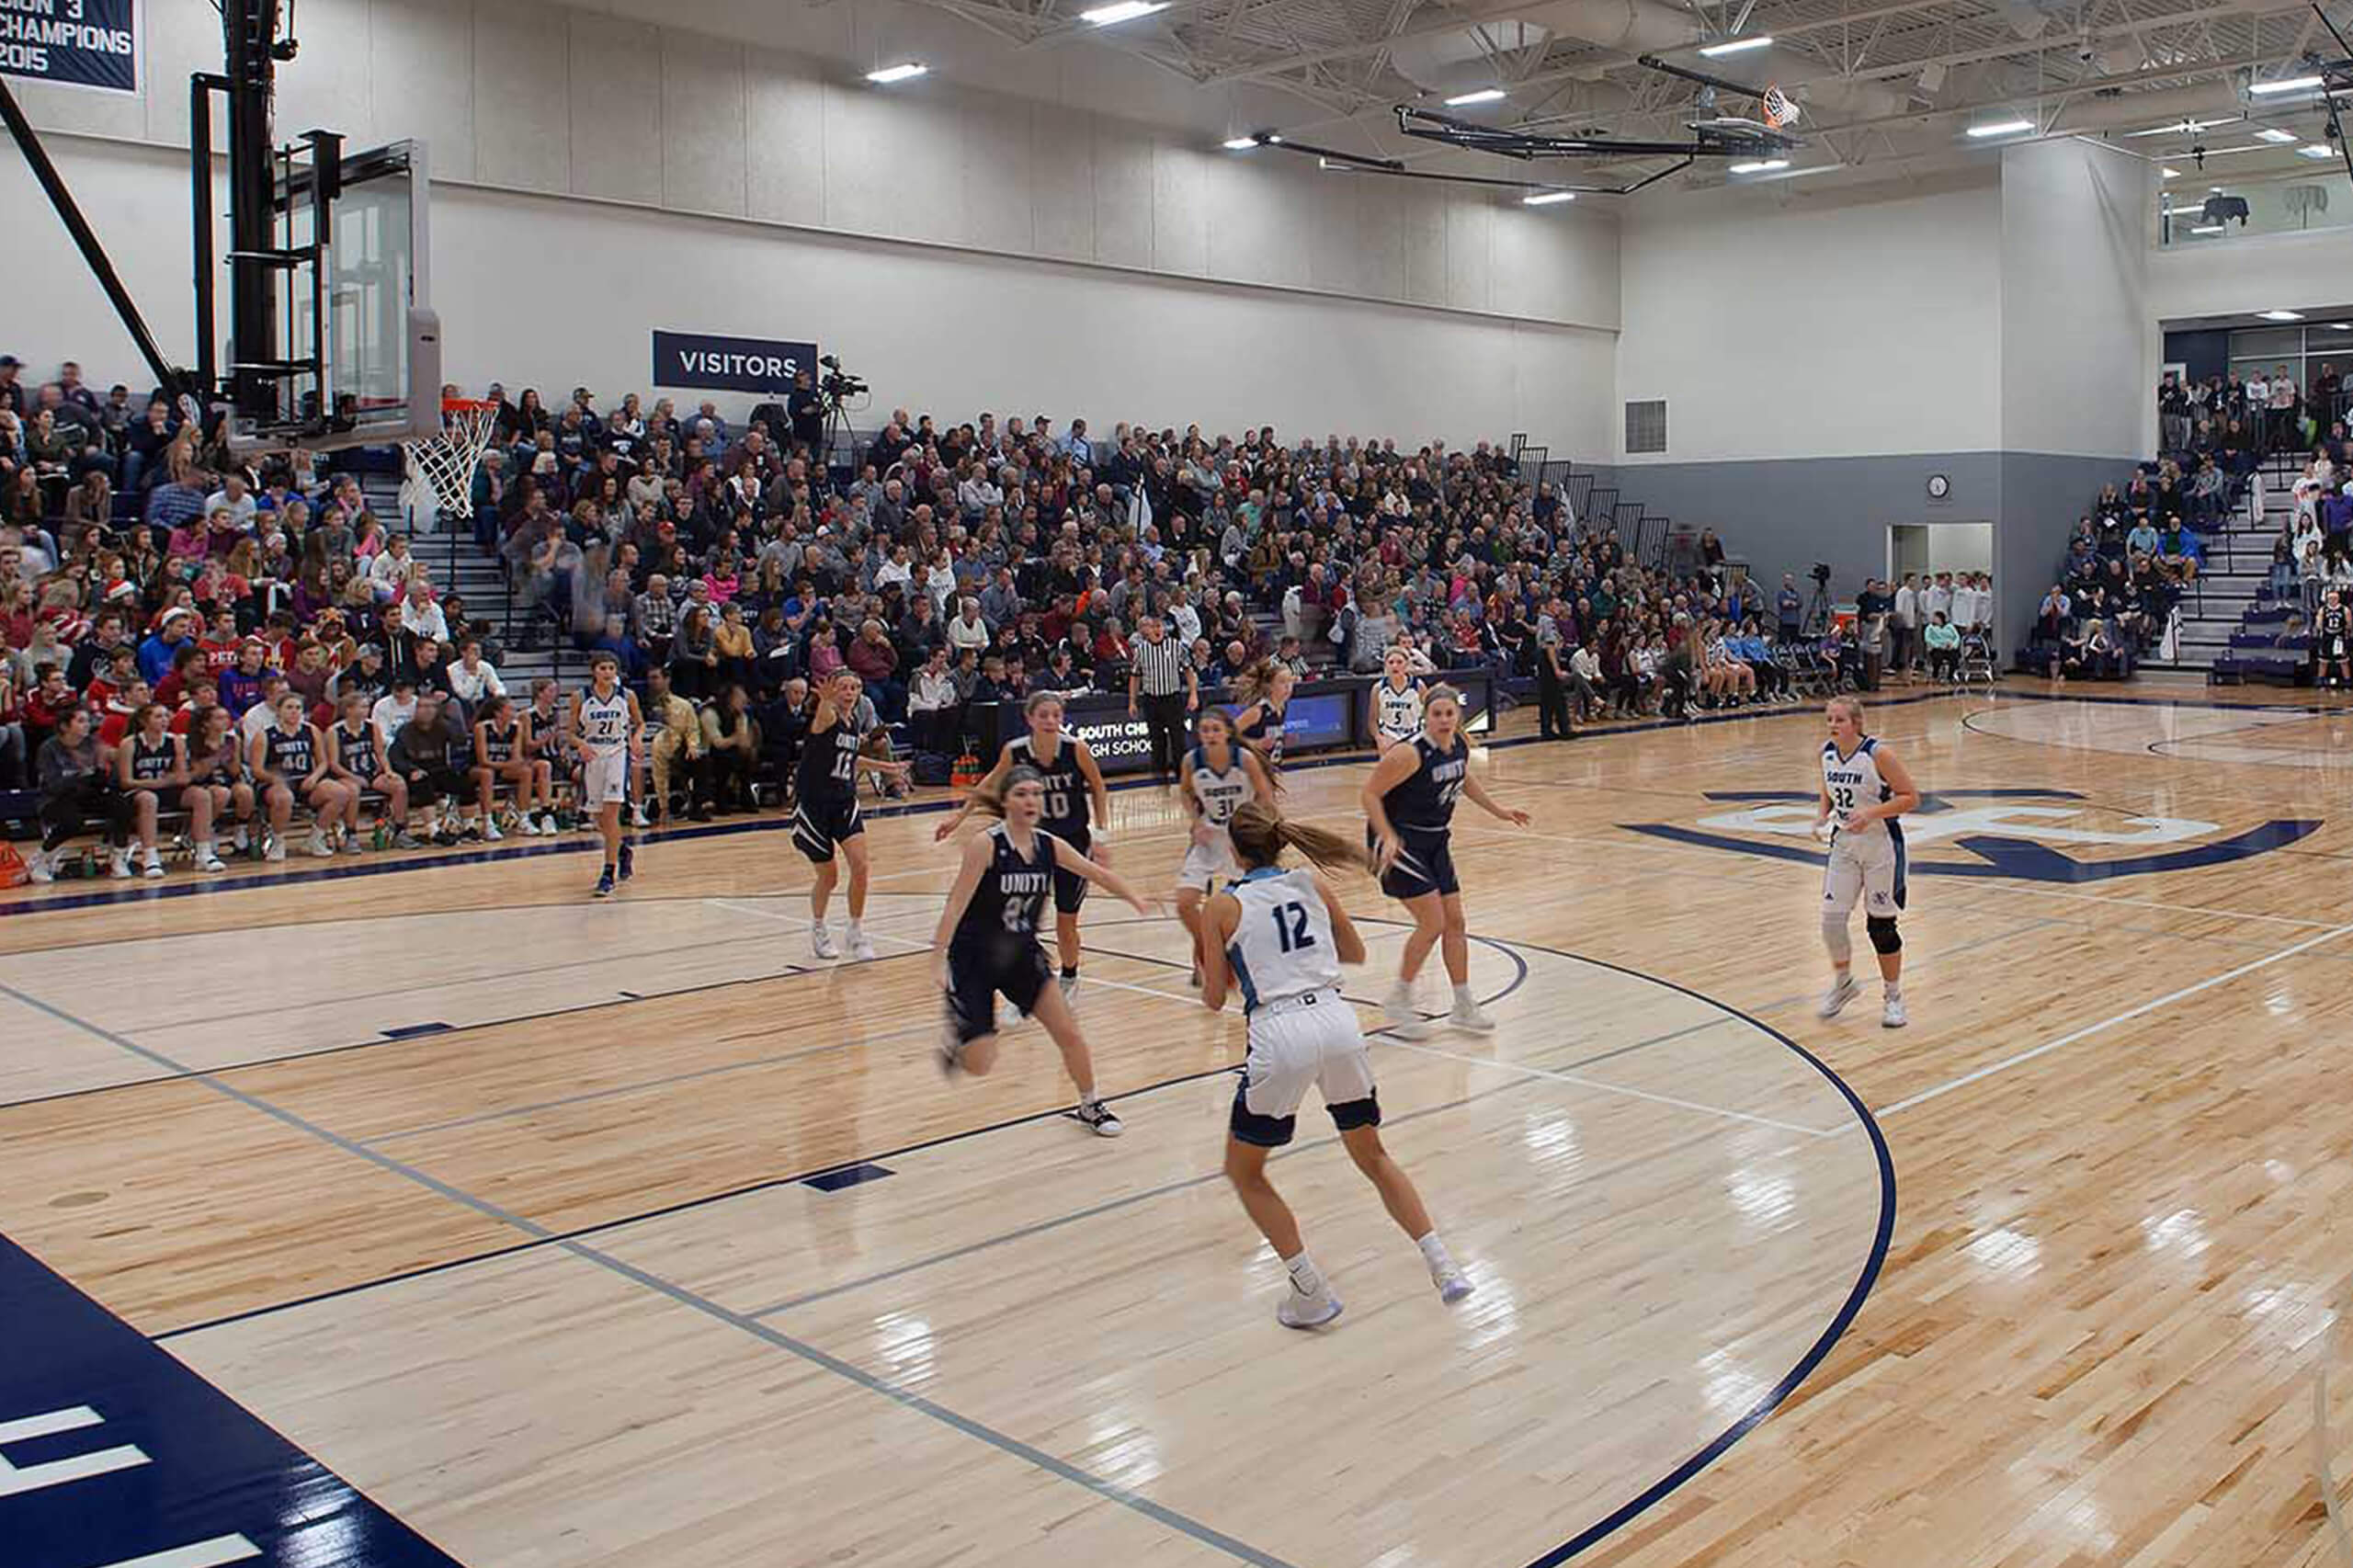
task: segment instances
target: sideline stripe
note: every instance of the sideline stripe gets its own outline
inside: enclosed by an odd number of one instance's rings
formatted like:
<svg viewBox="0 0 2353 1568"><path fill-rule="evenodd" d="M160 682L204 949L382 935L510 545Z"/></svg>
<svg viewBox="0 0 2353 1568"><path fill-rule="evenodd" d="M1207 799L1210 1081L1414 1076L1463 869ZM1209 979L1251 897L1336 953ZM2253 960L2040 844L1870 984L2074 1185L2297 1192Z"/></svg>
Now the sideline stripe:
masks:
<svg viewBox="0 0 2353 1568"><path fill-rule="evenodd" d="M2353 932L2353 923L2336 926L2267 956L2160 996L1881 1108L1878 1114L1888 1118L2007 1070L2049 1054L2116 1026L2296 956L2314 947Z"/></svg>

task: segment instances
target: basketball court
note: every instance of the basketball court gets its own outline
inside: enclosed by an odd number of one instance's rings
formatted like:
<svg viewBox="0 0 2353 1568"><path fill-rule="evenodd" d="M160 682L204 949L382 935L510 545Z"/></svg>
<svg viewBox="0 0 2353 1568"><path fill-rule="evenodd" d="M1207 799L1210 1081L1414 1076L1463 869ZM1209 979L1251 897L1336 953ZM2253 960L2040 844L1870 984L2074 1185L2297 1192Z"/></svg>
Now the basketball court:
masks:
<svg viewBox="0 0 2353 1568"><path fill-rule="evenodd" d="M1186 1567L2353 1568L2353 1253L2345 1040L2353 1029L2353 701L2154 678L1881 693L1868 724L1916 778L1903 1029L1863 1005L1824 1021L1818 705L1536 740L1529 713L1482 718L1474 767L1528 828L1457 819L1474 989L1498 1030L1395 1039L1375 1005L1410 926L1368 879L1343 890L1371 951L1345 991L1370 1035L1386 1134L1476 1288L1447 1309L1315 1109L1276 1169L1348 1312L1312 1335L1275 1322L1287 1272L1235 1204L1221 1165L1245 1026L1201 1006L1178 924L1094 898L1075 1008L1125 1136L1091 1137L1041 1028L1013 1027L994 1076L944 1079L930 944L957 862L933 837L948 791L872 810L871 962L812 956L805 864L776 812L650 835L620 895L593 903L594 837L0 893L0 1568L609 1568ZM814 66L733 7L700 30L535 6L325 5L306 74L274 0L229 0L221 18L79 0L53 42L108 53L104 109L5 97L9 125L131 357L236 454L404 449L406 521L458 555L494 373L620 395L654 342L656 392L780 395L790 383L659 380L665 340L718 362L810 369L815 324L859 345L884 398L958 419L1004 406L1012 342L1058 415L1233 409L1284 433L1472 424L1545 475L1544 420L1586 460L1576 526L1665 566L1668 520L1604 483L1639 481L1731 528L1870 509L1758 547L1893 576L1904 528L1923 564L1999 577L1996 632L2023 627L2068 515L2144 440L2161 321L2248 335L2293 320L2296 364L2330 348L2327 300L2143 291L2141 224L2194 249L2251 218L2244 196L2174 205L2162 182L2207 166L2200 79L2304 115L2242 148L2256 200L2339 158L2353 65L2221 12L2080 14L2073 51L1927 5L1752 10L1634 5L1606 39L1565 30L1608 7L1373 7L1365 18L1220 13L1211 46L1173 29L1206 6L1036 6L775 7L831 51ZM1107 829L1116 870L1165 899L1190 830L1173 792L1122 779ZM1355 835L1369 756L1336 751L1287 767L1284 811ZM969 23L1007 48L963 95L877 106ZM1799 211L1783 182L1872 162L1920 185ZM1766 192L1747 209L1602 207L1699 165L1690 187ZM111 256L29 129L36 120L88 179ZM1147 21L1084 71L1060 40ZM139 60L199 58L188 106ZM1999 190L1961 160L2018 136ZM2136 263L2127 311L2100 265Z"/></svg>
<svg viewBox="0 0 2353 1568"><path fill-rule="evenodd" d="M1199 1007L1175 923L1090 903L1079 1011L1128 1134L1106 1143L1074 1124L1055 1054L1029 1025L989 1081L941 1079L925 953L952 864L930 842L935 801L874 820L876 962L824 965L808 955L802 864L772 818L654 843L622 898L590 904L574 840L312 881L245 877L184 896L84 892L8 903L0 1233L452 1560L475 1563L1009 1562L2337 1562L2321 1478L2342 1489L2353 1367L2331 1328L2353 1278L2326 1225L2347 1189L2334 1037L2345 1025L2353 900L2337 878L2340 708L2035 688L1990 697L1896 696L1871 726L1965 830L1919 845L1906 922L1912 1027L1885 1032L1867 1007L1818 1021L1817 847L1776 829L1765 783L1804 791L1820 718L1808 710L1539 745L1507 733L1483 758L1490 788L1536 822L1459 833L1478 989L1499 1032L1375 1041L1388 1129L1479 1288L1448 1312L1313 1113L1279 1174L1351 1309L1333 1333L1296 1335L1271 1319L1283 1274L1224 1190L1218 1157L1242 1024ZM1150 787L1114 792L1116 864L1164 885L1182 847L1173 801ZM1397 910L1362 881L1347 891L1372 949L1349 994L1370 996L1401 937ZM1293 769L1287 810L1345 820L1363 764ZM2151 738L2268 734L2252 755L2182 758ZM317 1560L376 1561L360 1532Z"/></svg>

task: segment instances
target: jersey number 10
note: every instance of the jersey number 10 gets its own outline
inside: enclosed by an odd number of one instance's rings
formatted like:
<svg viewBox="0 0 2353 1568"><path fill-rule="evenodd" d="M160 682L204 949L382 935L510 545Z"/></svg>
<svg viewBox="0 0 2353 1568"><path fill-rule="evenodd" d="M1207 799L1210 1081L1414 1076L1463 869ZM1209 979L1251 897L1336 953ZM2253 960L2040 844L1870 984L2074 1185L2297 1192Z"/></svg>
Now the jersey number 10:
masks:
<svg viewBox="0 0 2353 1568"><path fill-rule="evenodd" d="M1315 945L1315 940L1309 927L1308 912L1302 903L1294 901L1272 907L1269 912L1276 925L1280 950L1287 953Z"/></svg>

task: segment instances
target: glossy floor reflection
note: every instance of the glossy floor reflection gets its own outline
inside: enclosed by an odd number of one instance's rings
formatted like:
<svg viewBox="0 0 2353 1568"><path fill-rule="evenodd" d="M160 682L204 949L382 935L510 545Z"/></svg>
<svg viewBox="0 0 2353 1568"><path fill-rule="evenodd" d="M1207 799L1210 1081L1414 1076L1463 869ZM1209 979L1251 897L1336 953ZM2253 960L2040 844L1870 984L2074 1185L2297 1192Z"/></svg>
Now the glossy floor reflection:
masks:
<svg viewBox="0 0 2353 1568"><path fill-rule="evenodd" d="M1775 799L1805 789L1819 719L1802 713L1486 753L1489 787L1538 817L1525 833L1466 817L1457 843L1473 932L1472 981L1502 1028L1375 1048L1389 1133L1479 1287L1449 1312L1311 1107L1275 1173L1348 1305L1333 1332L1302 1336L1272 1322L1281 1273L1225 1191L1218 1159L1242 1028L1197 1006L1176 926L1093 906L1081 1013L1130 1132L1107 1143L1075 1127L1051 1048L1021 1028L997 1077L949 1084L928 1063L938 1017L922 955L950 867L924 817L875 819L877 962L830 966L808 952L801 863L767 831L654 846L627 898L585 903L578 856L527 857L179 901L71 908L0 924L0 1229L292 1444L281 1464L356 1487L349 1508L304 1509L318 1562L396 1561L353 1508L472 1564L973 1563L1788 1563L2337 1562L2320 1479L2353 1421L2334 1312L2353 1288L2341 1227L2353 1159L2334 1053L2353 951L2353 897L2332 869L2353 847L2332 817L2335 714L2085 699L2074 689L1884 703L1871 725L1968 828L1925 835L1905 927L1913 1027L1882 1031L1873 1006L1819 1021L1818 871ZM1165 797L1122 790L1112 835L1122 869L1165 887L1183 831ZM1403 938L1395 907L1357 884L1372 960L1350 995L1375 995ZM1286 809L1345 824L1359 771L1296 771ZM17 1468L104 1444L59 1432L4 1445ZM38 1568L114 1562L53 1537Z"/></svg>

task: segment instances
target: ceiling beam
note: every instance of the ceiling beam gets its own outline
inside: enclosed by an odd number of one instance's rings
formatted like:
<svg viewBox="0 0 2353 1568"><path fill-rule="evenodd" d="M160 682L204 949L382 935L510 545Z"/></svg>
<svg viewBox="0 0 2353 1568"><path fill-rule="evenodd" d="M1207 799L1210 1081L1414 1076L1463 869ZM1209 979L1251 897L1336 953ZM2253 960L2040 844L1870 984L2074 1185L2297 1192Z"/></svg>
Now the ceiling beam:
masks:
<svg viewBox="0 0 2353 1568"><path fill-rule="evenodd" d="M1461 31L1473 27L1518 18L1549 8L1553 0L1540 0L1536 3L1507 5L1497 8L1461 12L1449 20L1421 24L1379 41L1365 41L1260 63L1221 74L1214 80L1255 79L1370 52L1396 43ZM1948 8L1955 0L1899 0L1895 3L1846 13L1839 16L1779 28L1773 35L1779 40L1883 17ZM1635 62L1635 54L1597 56L1589 64L1597 68Z"/></svg>

